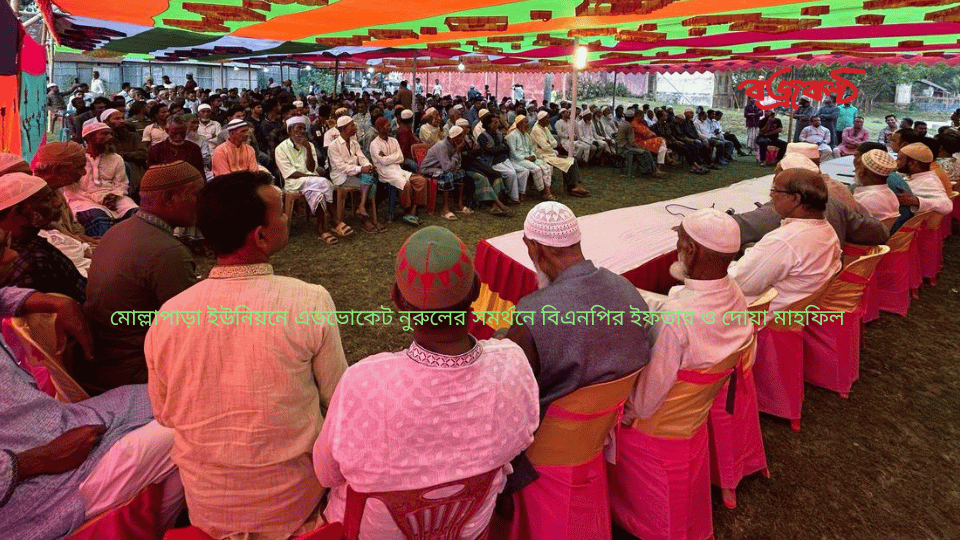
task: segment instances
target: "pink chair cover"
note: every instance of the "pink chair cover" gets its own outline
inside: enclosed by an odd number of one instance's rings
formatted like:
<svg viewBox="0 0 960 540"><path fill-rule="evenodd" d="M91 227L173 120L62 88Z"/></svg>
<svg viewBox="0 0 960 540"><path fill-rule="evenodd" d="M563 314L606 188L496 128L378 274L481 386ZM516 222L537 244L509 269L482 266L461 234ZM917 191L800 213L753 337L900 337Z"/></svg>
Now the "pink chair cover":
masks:
<svg viewBox="0 0 960 540"><path fill-rule="evenodd" d="M796 331L776 330L768 326L760 330L757 336L757 352L753 370L759 410L765 413L799 422L803 400L803 343L802 332Z"/></svg>
<svg viewBox="0 0 960 540"><path fill-rule="evenodd" d="M875 289L878 309L903 316L907 315L910 305L910 291L911 287L910 270L912 254L908 251L892 251L885 256L878 266L875 281Z"/></svg>
<svg viewBox="0 0 960 540"><path fill-rule="evenodd" d="M608 467L608 478L610 486L610 504L614 520L623 529L643 540L705 540L713 536L707 427L703 424L690 439L670 439L651 436L637 429L624 427L618 431L617 441L616 464Z"/></svg>
<svg viewBox="0 0 960 540"><path fill-rule="evenodd" d="M920 274L922 278L935 279L942 267L943 255L943 237L940 230L940 223L948 220L941 219L939 223L934 223L939 216L930 215L926 220L932 220L929 226L925 225L918 230L917 239L917 245L919 261Z"/></svg>
<svg viewBox="0 0 960 540"><path fill-rule="evenodd" d="M76 531L67 537L66 540L159 540L163 537L163 533L160 529L160 514L162 499L162 487L158 484L151 484L142 490L132 499L123 505L108 511L88 521Z"/></svg>
<svg viewBox="0 0 960 540"><path fill-rule="evenodd" d="M859 377L859 363L862 323L864 308L861 302L852 312L844 313L842 321L831 321L823 320L818 323L812 322L803 328L804 380L817 386L838 392L842 397L847 397L853 384ZM838 279L867 286L871 279L844 273Z"/></svg>
<svg viewBox="0 0 960 540"><path fill-rule="evenodd" d="M711 480L713 484L723 488L735 489L742 478L756 472L766 470L767 465L760 426L756 387L751 366L745 370L738 368L733 375L736 376L734 410L732 415L728 413L726 407L729 388L729 383L723 386L714 401L709 414L707 425L709 435Z"/></svg>

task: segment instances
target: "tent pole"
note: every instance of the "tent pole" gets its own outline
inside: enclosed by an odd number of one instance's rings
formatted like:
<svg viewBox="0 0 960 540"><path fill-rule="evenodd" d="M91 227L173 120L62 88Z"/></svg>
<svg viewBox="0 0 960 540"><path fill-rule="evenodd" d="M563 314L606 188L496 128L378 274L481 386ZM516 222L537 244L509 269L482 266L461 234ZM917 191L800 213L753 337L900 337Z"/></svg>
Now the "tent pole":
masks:
<svg viewBox="0 0 960 540"><path fill-rule="evenodd" d="M494 95L495 99L499 99L499 71L498 71L496 72L495 73L495 88Z"/></svg>
<svg viewBox="0 0 960 540"><path fill-rule="evenodd" d="M337 90L339 75L339 60L338 57L335 61L335 69L334 78L333 91L332 95L335 96L337 95Z"/></svg>
<svg viewBox="0 0 960 540"><path fill-rule="evenodd" d="M414 96L412 104L412 109L416 112L418 108L416 99L417 95L416 81L417 63L417 57L416 52L413 58L411 86Z"/></svg>
<svg viewBox="0 0 960 540"><path fill-rule="evenodd" d="M247 71L248 77L248 90L252 91L253 90L252 85L252 75L250 67L250 63L248 61L248 67Z"/></svg>
<svg viewBox="0 0 960 540"><path fill-rule="evenodd" d="M572 104L570 113L569 138L569 151L570 157L575 157L574 149L575 129L577 120L575 116L576 114L578 86L578 70L575 64L572 71ZM574 47L574 58L576 58L579 40L575 40Z"/></svg>
<svg viewBox="0 0 960 540"><path fill-rule="evenodd" d="M614 70L613 89L613 94L612 107L611 107L614 111L616 108L616 103L617 81L617 77L618 73Z"/></svg>

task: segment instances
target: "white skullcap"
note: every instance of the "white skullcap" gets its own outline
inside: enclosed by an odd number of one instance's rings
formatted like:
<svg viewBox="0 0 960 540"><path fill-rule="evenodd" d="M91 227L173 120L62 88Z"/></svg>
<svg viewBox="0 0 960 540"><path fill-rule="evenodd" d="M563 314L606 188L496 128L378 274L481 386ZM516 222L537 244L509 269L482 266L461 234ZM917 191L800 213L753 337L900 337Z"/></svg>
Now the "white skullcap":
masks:
<svg viewBox="0 0 960 540"><path fill-rule="evenodd" d="M820 151L818 146L812 143L797 142L793 143L789 143L786 150L786 154L794 153L799 154L811 159L811 160L820 158Z"/></svg>
<svg viewBox="0 0 960 540"><path fill-rule="evenodd" d="M47 183L42 179L32 175L20 172L4 174L0 179L0 210L4 210L24 201L47 186Z"/></svg>
<svg viewBox="0 0 960 540"><path fill-rule="evenodd" d="M110 128L108 125L102 122L93 122L83 126L82 131L82 138L86 138L90 134L99 131L105 130L109 130Z"/></svg>
<svg viewBox="0 0 960 540"><path fill-rule="evenodd" d="M245 120L241 119L232 119L227 125L227 130L231 132L239 128L248 127L250 126Z"/></svg>
<svg viewBox="0 0 960 540"><path fill-rule="evenodd" d="M682 221L681 225L684 231L697 243L708 249L725 254L734 254L739 252L741 236L739 226L735 219L731 216L714 208L705 208L696 211L685 217Z"/></svg>
<svg viewBox="0 0 960 540"><path fill-rule="evenodd" d="M478 112L478 118L482 118L489 114L489 110L484 108L485 109L480 109Z"/></svg>
<svg viewBox="0 0 960 540"><path fill-rule="evenodd" d="M455 126L468 127L470 125L468 120L463 118L460 118L455 121Z"/></svg>
<svg viewBox="0 0 960 540"><path fill-rule="evenodd" d="M782 170L793 169L804 169L819 173L819 167L809 158L803 155L796 153L787 154L781 160L778 165Z"/></svg>
<svg viewBox="0 0 960 540"><path fill-rule="evenodd" d="M436 113L438 111L433 107L429 107L424 113L423 117L427 117L431 115Z"/></svg>
<svg viewBox="0 0 960 540"><path fill-rule="evenodd" d="M346 115L348 114L348 110L345 108L339 108L333 113L337 116Z"/></svg>
<svg viewBox="0 0 960 540"><path fill-rule="evenodd" d="M452 139L457 137L463 133L464 131L462 127L456 125L449 130L448 138Z"/></svg>
<svg viewBox="0 0 960 540"><path fill-rule="evenodd" d="M307 96L308 101L309 100L315 100L318 98L315 95L311 94Z"/></svg>
<svg viewBox="0 0 960 540"><path fill-rule="evenodd" d="M458 104L453 107L453 108L458 109L462 112L463 110L464 112L464 107L462 104Z"/></svg>
<svg viewBox="0 0 960 540"><path fill-rule="evenodd" d="M623 113L625 118L632 118L635 116L636 112L633 108L629 108L623 111Z"/></svg>
<svg viewBox="0 0 960 540"><path fill-rule="evenodd" d="M408 109L405 109L400 113L400 117L405 120L408 120L413 118L414 114L412 110Z"/></svg>
<svg viewBox="0 0 960 540"><path fill-rule="evenodd" d="M922 143L911 143L901 148L900 153L904 154L913 159L925 163L931 163L935 159L929 147Z"/></svg>
<svg viewBox="0 0 960 540"><path fill-rule="evenodd" d="M49 89L58 85L55 83L50 83L48 84L47 85L47 89Z"/></svg>
<svg viewBox="0 0 960 540"><path fill-rule="evenodd" d="M537 119L540 120L548 116L548 112L546 111L540 111L537 115Z"/></svg>
<svg viewBox="0 0 960 540"><path fill-rule="evenodd" d="M601 110L603 111L607 111L612 110L611 107L612 106L606 105L608 106L604 106Z"/></svg>
<svg viewBox="0 0 960 540"><path fill-rule="evenodd" d="M293 104L295 107L300 108L304 106L304 105L303 101L297 100L298 101L294 101Z"/></svg>
<svg viewBox="0 0 960 540"><path fill-rule="evenodd" d="M299 124L307 125L306 117L301 116L293 116L286 120L286 127L289 128L294 125Z"/></svg>
<svg viewBox="0 0 960 540"><path fill-rule="evenodd" d="M688 107L684 109L684 113L689 112L694 112L692 108Z"/></svg>
<svg viewBox="0 0 960 540"><path fill-rule="evenodd" d="M197 109L198 113L200 111L207 110L211 110L212 108L209 104L205 103L204 104L200 104Z"/></svg>
<svg viewBox="0 0 960 540"><path fill-rule="evenodd" d="M99 118L101 122L106 122L107 118L111 115L115 113L119 113L120 112L116 109L110 108L112 109L107 109L100 114Z"/></svg>
<svg viewBox="0 0 960 540"><path fill-rule="evenodd" d="M523 231L525 237L542 245L554 247L569 247L581 241L581 234L576 216L566 205L553 201L546 201L538 204L529 211L525 219Z"/></svg>
<svg viewBox="0 0 960 540"><path fill-rule="evenodd" d="M353 122L352 118L348 116L341 116L337 121L337 128L342 128Z"/></svg>

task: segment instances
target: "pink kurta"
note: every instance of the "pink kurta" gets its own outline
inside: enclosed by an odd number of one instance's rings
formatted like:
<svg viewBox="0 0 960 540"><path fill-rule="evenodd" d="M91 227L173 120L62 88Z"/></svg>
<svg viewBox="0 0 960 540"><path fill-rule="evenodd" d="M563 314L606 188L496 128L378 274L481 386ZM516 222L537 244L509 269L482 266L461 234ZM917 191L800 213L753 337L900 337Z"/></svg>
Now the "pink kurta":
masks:
<svg viewBox="0 0 960 540"><path fill-rule="evenodd" d="M226 174L243 170L255 171L259 170L259 165L257 161L254 149L249 145L245 143L238 147L228 140L217 147L214 152L212 158L212 171L215 176Z"/></svg>

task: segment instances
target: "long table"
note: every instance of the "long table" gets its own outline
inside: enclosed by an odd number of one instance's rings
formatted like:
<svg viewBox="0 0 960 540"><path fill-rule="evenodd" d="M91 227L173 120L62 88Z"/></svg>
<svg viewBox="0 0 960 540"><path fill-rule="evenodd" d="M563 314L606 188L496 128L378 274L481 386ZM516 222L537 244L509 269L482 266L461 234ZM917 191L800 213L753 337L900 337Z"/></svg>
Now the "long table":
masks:
<svg viewBox="0 0 960 540"><path fill-rule="evenodd" d="M730 209L740 213L754 209L768 200L773 174L739 182L725 187L670 200L579 217L584 256L598 266L624 276L635 286L647 290L664 293L677 282L669 275L669 267L676 259L677 233L671 229L680 223L684 216L700 208L713 207L723 211ZM522 230L479 242L475 255L476 267L481 280L481 295L473 305L474 311L507 311L523 297L536 289L535 273L522 238ZM470 331L478 338L487 339L500 327L510 326L502 319L485 318L485 323L477 322L472 316Z"/></svg>

